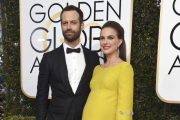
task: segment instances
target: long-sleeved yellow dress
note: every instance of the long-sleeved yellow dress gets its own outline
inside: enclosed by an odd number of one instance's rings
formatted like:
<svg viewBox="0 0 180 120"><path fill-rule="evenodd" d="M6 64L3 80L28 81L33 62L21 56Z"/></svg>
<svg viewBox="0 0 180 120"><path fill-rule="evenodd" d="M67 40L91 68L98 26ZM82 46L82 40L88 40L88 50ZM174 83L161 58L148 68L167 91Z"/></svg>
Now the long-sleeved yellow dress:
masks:
<svg viewBox="0 0 180 120"><path fill-rule="evenodd" d="M106 68L102 68L100 65L96 66L94 70L92 79L90 83L90 85L91 91L89 95L83 111L83 113L82 120L132 120L133 108L133 77L134 75L132 67L129 63L125 62L123 62L111 67Z"/></svg>

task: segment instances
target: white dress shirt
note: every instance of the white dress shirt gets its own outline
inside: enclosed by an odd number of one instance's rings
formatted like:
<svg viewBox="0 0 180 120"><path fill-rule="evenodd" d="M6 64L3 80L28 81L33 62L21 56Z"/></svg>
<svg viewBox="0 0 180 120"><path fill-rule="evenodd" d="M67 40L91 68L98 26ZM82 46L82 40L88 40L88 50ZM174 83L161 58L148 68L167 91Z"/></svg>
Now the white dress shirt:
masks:
<svg viewBox="0 0 180 120"><path fill-rule="evenodd" d="M82 49L80 51L80 53L72 52L73 53L68 53L67 55L66 50L68 48L69 48L73 49L64 42L63 44L65 57L67 67L69 82L74 93L75 93L77 89L82 76L85 68L86 62L85 64L85 59L82 47L80 43L75 47L75 49L78 48Z"/></svg>

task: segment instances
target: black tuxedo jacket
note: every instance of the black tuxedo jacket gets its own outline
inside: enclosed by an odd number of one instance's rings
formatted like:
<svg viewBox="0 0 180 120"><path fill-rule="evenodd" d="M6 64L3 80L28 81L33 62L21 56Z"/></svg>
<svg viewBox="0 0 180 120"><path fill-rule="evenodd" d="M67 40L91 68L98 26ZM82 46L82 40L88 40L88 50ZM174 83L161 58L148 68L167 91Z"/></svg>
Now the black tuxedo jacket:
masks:
<svg viewBox="0 0 180 120"><path fill-rule="evenodd" d="M49 88L49 86L51 86L52 94L52 98L48 113L48 120L80 120L82 119L82 115L83 109L90 91L89 84L92 77L93 70L95 66L99 64L99 58L97 54L98 53L93 52L82 46L85 58L85 60L86 66L78 87L76 93L74 94L70 85L68 77L68 72L66 64L63 45L60 46L60 47L50 52L44 54L42 60L40 64L38 80L37 92L36 99L36 119L39 120L44 120L46 119L47 107Z"/></svg>

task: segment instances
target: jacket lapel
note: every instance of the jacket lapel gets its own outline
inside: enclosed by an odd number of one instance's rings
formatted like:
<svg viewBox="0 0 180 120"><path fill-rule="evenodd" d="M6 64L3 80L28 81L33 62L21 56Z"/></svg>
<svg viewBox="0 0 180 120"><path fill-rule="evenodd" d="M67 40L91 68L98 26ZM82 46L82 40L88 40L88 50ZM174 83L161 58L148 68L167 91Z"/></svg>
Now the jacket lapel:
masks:
<svg viewBox="0 0 180 120"><path fill-rule="evenodd" d="M87 79L88 81L88 75L90 74L89 70L90 72L90 65L91 67L90 62L90 58L87 48L86 50L84 46L82 46L84 54L85 60L86 65L82 76L79 84L75 94L78 94L83 88L86 83Z"/></svg>
<svg viewBox="0 0 180 120"><path fill-rule="evenodd" d="M57 56L60 56L58 57L59 61L58 59L59 63L60 67L59 65L60 69L60 76L62 79L63 85L64 83L65 89L66 89L68 93L73 94L74 94L70 85L68 77L67 65L66 62L64 52L63 44L57 49L59 49L58 52Z"/></svg>

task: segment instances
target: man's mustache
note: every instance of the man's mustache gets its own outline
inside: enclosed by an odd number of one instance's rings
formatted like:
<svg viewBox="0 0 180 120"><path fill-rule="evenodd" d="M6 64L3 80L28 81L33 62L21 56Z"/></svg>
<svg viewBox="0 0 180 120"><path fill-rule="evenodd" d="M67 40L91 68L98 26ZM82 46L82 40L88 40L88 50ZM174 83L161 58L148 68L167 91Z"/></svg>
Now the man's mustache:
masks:
<svg viewBox="0 0 180 120"><path fill-rule="evenodd" d="M66 30L65 33L70 32L74 33L74 31L72 30Z"/></svg>

